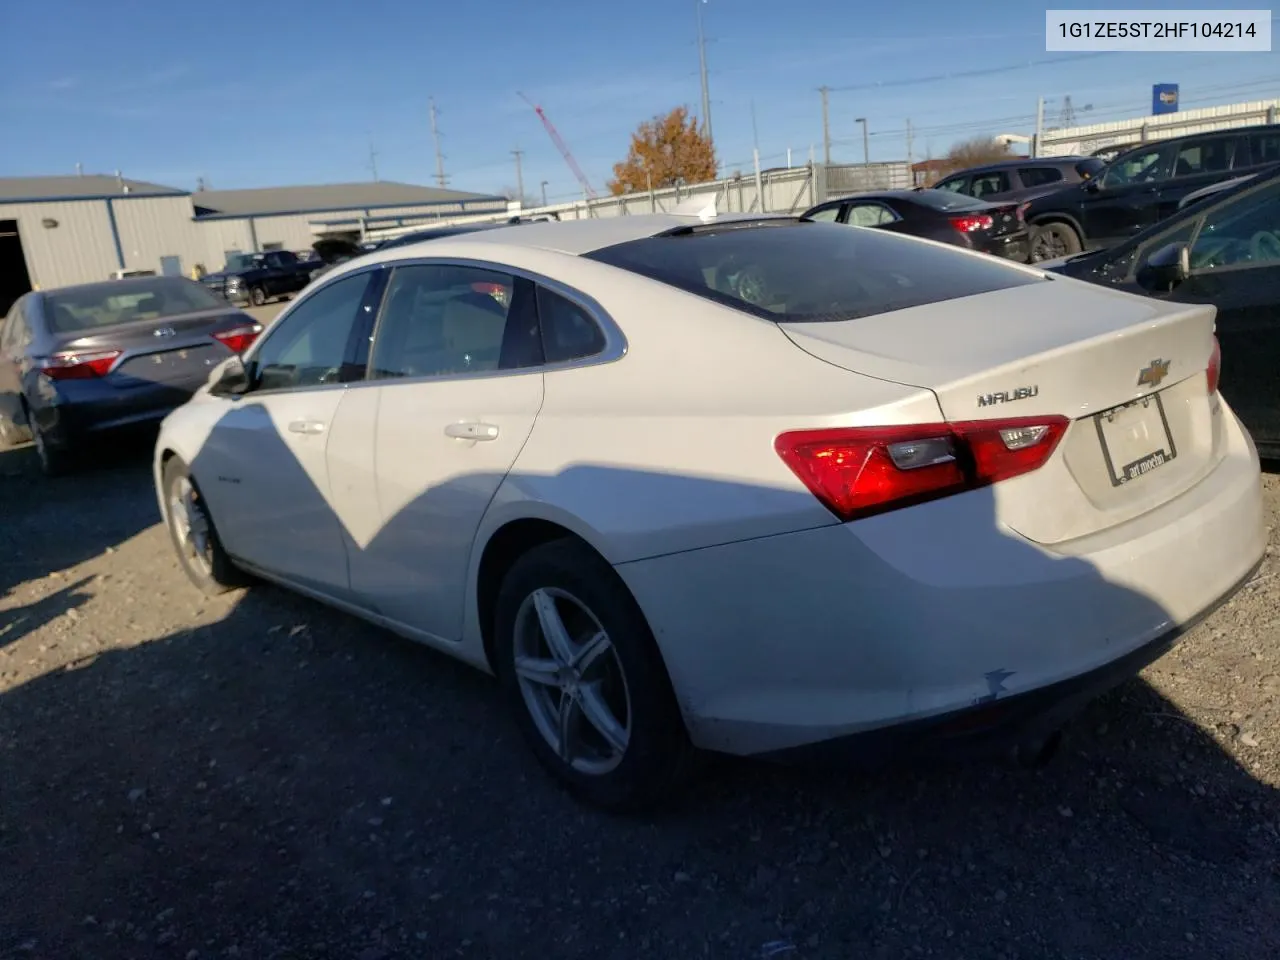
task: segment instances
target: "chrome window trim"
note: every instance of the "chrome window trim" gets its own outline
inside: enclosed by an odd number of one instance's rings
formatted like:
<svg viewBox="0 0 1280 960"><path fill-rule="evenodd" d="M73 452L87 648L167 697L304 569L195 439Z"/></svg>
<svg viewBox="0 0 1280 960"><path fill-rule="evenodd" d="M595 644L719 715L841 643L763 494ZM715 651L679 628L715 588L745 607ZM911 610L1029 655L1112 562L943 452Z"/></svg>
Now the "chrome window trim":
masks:
<svg viewBox="0 0 1280 960"><path fill-rule="evenodd" d="M526 279L563 297L584 311L601 330L605 338L605 348L591 356L528 367L435 376L372 379L368 375L386 302L385 285L374 320L365 377L356 381L264 390L253 390L230 397L238 403L260 396L268 397L334 390L359 389L374 386L449 382L551 373L612 363L624 358L629 348L625 335L611 316L597 300L569 285L532 270L494 261L459 257L416 257L384 261L326 277L313 289L308 287L276 316L242 358L246 365L252 361L261 347L288 316L329 285L361 274L407 266L430 265L465 267Z"/></svg>

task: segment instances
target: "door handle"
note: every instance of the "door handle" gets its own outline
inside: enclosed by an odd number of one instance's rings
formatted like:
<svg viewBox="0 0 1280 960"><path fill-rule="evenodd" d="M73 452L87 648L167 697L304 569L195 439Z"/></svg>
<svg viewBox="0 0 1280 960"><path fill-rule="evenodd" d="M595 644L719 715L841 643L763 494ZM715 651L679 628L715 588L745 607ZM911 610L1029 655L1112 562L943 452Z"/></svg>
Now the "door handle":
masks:
<svg viewBox="0 0 1280 960"><path fill-rule="evenodd" d="M461 422L449 424L445 428L445 433L448 437L477 441L497 439L499 433L498 426L491 424L479 422Z"/></svg>
<svg viewBox="0 0 1280 960"><path fill-rule="evenodd" d="M312 420L297 420L289 423L288 428L290 432L307 435L317 435L323 433L325 429L325 424L321 422Z"/></svg>

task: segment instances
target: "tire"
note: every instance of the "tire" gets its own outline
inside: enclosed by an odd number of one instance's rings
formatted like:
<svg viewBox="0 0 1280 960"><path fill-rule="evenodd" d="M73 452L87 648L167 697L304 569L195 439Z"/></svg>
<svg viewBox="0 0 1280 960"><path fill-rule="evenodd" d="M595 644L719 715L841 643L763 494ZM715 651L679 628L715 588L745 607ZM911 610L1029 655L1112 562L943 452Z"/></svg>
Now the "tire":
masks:
<svg viewBox="0 0 1280 960"><path fill-rule="evenodd" d="M174 456L165 465L162 476L168 531L183 571L195 586L207 595L214 596L244 584L248 579L233 563L221 544L214 523L185 463ZM204 534L196 534L202 522Z"/></svg>
<svg viewBox="0 0 1280 960"><path fill-rule="evenodd" d="M253 306L261 306L266 303L267 298L264 290L259 286L254 286L250 288L250 301Z"/></svg>
<svg viewBox="0 0 1280 960"><path fill-rule="evenodd" d="M696 752L690 744L668 675L642 612L612 568L585 544L570 538L540 545L519 558L503 580L494 611L495 669L524 736L541 764L578 799L611 812L637 812L663 804L679 794L693 769ZM550 606L566 629L569 650L584 658L576 666L562 666L573 657L555 656L546 640L539 606ZM565 704L569 706L571 752L567 761L558 746ZM615 724L597 722L603 705ZM611 729L612 744L600 731ZM603 635L603 642L586 642ZM517 672L518 656L524 668Z"/></svg>
<svg viewBox="0 0 1280 960"><path fill-rule="evenodd" d="M1082 251L1083 245L1080 237L1072 227L1066 223L1054 222L1036 227L1031 241L1031 262L1038 262L1076 254Z"/></svg>
<svg viewBox="0 0 1280 960"><path fill-rule="evenodd" d="M74 466L74 457L70 452L52 445L34 417L28 412L29 428L34 448L41 471L46 477L54 478L70 473Z"/></svg>

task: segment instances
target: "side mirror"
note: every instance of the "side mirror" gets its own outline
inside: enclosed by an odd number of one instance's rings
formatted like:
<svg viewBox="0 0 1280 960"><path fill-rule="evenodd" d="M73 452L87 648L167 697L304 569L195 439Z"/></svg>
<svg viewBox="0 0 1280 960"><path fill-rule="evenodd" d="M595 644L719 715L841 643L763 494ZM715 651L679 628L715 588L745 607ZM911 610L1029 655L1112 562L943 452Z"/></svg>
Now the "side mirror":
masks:
<svg viewBox="0 0 1280 960"><path fill-rule="evenodd" d="M1190 273L1189 248L1186 243L1171 243L1155 251L1138 270L1135 278L1140 286L1151 292L1164 293L1171 291L1187 279Z"/></svg>
<svg viewBox="0 0 1280 960"><path fill-rule="evenodd" d="M216 396L237 396L246 393L249 386L249 376L244 363L238 355L224 361L212 370L207 383L209 394Z"/></svg>

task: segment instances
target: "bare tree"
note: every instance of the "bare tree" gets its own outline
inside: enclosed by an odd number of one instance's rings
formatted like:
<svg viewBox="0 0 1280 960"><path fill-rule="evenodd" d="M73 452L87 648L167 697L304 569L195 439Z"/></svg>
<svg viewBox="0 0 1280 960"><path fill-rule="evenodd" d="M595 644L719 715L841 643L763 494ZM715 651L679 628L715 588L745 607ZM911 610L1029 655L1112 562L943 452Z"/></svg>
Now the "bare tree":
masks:
<svg viewBox="0 0 1280 960"><path fill-rule="evenodd" d="M950 171L955 171L1007 159L1013 156L1008 144L997 140L990 136L976 136L953 145L946 156L946 164Z"/></svg>

